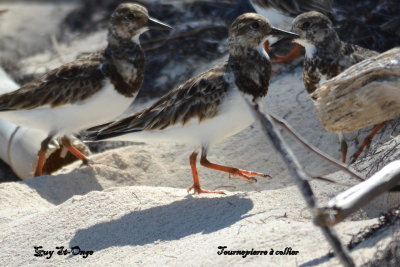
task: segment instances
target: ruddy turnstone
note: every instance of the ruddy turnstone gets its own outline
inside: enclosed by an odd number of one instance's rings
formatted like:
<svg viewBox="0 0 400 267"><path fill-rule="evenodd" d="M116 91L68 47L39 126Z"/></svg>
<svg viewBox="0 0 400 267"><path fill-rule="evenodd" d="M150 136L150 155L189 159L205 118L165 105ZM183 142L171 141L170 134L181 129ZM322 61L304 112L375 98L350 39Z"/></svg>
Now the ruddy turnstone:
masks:
<svg viewBox="0 0 400 267"><path fill-rule="evenodd" d="M332 13L332 4L333 0L265 0L250 0L256 12L268 18L273 25L280 25L284 23L290 24L293 18L305 12L312 11L318 11L324 13L322 14L331 15ZM296 45L290 53L285 56L280 56L276 55L277 59L272 62L274 63L283 63L288 62L295 58L302 49L301 45Z"/></svg>
<svg viewBox="0 0 400 267"><path fill-rule="evenodd" d="M143 79L145 56L139 42L139 36L148 29L155 28L170 28L169 26L149 17L147 9L141 5L130 3L125 3L118 6L111 16L108 34L108 46L103 50L61 66L26 84L17 90L0 96L0 118L10 121L23 126L40 129L48 133L48 137L42 142L40 151L38 153L38 163L34 175L41 175L46 153L49 143L54 137L76 132L113 119L120 114L130 105L140 89ZM62 144L85 163L89 162L86 157L70 144L67 138L62 138Z"/></svg>
<svg viewBox="0 0 400 267"><path fill-rule="evenodd" d="M367 58L377 55L377 52L355 45L343 42L339 38L333 27L331 20L320 12L312 11L301 14L294 19L291 30L300 36L292 41L304 47L306 51L304 60L303 75L304 84L309 94L311 94L324 82L334 77L349 67ZM347 144L342 134L339 132L339 138L341 145L342 157L342 161L346 162Z"/></svg>
<svg viewBox="0 0 400 267"><path fill-rule="evenodd" d="M188 191L193 189L195 193L223 193L219 191L209 191L201 188L196 166L197 150L201 146L201 155L200 164L205 167L225 172L231 176L235 176L250 181L257 181L253 176L268 177L264 174L215 164L208 161L207 154L210 146L226 138L239 132L253 123L254 119L251 111L244 97L253 102L260 102L267 94L271 72L271 65L269 57L263 48L264 42L274 42L280 37L296 37L297 35L274 28L263 16L253 13L245 13L237 18L231 25L229 36L229 59L222 65L214 68L191 79L172 90L148 108L124 119L100 126L95 129L89 129L86 139L94 141L107 139L111 140L150 141L160 140L182 142L196 146L196 150L189 157L194 183Z"/></svg>

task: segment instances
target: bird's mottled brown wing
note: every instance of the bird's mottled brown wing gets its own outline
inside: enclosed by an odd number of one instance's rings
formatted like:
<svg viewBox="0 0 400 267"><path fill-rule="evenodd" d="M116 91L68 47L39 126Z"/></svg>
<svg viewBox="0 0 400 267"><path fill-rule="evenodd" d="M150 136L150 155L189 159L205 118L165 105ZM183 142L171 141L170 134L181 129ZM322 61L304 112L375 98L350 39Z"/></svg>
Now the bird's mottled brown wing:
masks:
<svg viewBox="0 0 400 267"><path fill-rule="evenodd" d="M5 111L27 109L32 109L41 106L48 105L54 107L70 103L75 103L84 100L101 89L102 83L105 77L101 67L103 58L101 52L90 55L87 57L78 59L53 70L42 76L26 84L17 90L0 96L0 111Z"/></svg>
<svg viewBox="0 0 400 267"><path fill-rule="evenodd" d="M341 62L342 67L346 69L351 66L368 58L378 55L379 53L375 51L364 48L363 47L352 44L347 43L343 43L342 48L342 52L344 56L347 60L345 62Z"/></svg>
<svg viewBox="0 0 400 267"><path fill-rule="evenodd" d="M219 108L222 100L229 89L229 84L224 80L225 67L220 67L211 70L195 77L182 84L165 95L154 104L148 108L133 115L119 121L96 127L87 130L88 134L86 136L86 140L98 140L110 138L132 132L147 130L160 130L176 124L184 125L190 120L194 118L200 121L212 118L218 114ZM96 132L99 128L103 128L100 131Z"/></svg>

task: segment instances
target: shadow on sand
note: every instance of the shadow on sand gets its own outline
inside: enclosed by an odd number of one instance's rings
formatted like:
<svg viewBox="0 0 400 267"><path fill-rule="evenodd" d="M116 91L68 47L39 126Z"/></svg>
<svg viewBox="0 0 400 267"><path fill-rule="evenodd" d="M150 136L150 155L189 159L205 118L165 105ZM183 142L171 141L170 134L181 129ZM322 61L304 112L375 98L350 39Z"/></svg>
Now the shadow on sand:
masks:
<svg viewBox="0 0 400 267"><path fill-rule="evenodd" d="M164 241L176 240L193 234L202 233L204 234L211 233L225 228L250 215L244 215L251 210L253 206L253 202L249 199L237 195L220 198L197 198L189 197L185 199L173 202L171 204L154 207L144 210L139 210L131 212L117 219L110 221L97 224L86 229L78 230L70 242L71 247L78 245L81 249L97 251L114 246L124 246L129 245L138 246L152 243L159 240Z"/></svg>

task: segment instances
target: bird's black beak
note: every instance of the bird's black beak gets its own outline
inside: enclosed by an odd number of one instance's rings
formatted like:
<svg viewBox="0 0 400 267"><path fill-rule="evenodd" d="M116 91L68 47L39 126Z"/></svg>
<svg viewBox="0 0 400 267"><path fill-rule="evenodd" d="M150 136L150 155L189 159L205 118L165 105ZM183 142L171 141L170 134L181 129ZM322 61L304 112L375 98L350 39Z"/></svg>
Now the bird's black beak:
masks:
<svg viewBox="0 0 400 267"><path fill-rule="evenodd" d="M294 39L299 37L299 35L295 33L287 31L286 31L276 28L273 27L270 33L270 35L275 36L273 37L284 38L290 38Z"/></svg>
<svg viewBox="0 0 400 267"><path fill-rule="evenodd" d="M149 29L164 30L171 30L172 28L171 26L158 20L154 18L150 17L148 20L148 25Z"/></svg>
<svg viewBox="0 0 400 267"><path fill-rule="evenodd" d="M282 38L280 39L276 42L271 45L271 47L278 47L287 43L291 43L291 40L292 42L294 38L290 37L288 38L287 36L286 38Z"/></svg>
<svg viewBox="0 0 400 267"><path fill-rule="evenodd" d="M296 34L291 32L286 31L276 28L273 27L268 36L264 44L264 48L267 52L269 51L271 46L272 46L276 43L282 43L280 39L291 40L295 39L296 38L300 36Z"/></svg>
<svg viewBox="0 0 400 267"><path fill-rule="evenodd" d="M276 28L273 27L269 35L272 36L266 40L269 41L269 48L272 46L276 46L279 44L281 44L292 40L299 37L299 35L295 33L287 31L286 31Z"/></svg>

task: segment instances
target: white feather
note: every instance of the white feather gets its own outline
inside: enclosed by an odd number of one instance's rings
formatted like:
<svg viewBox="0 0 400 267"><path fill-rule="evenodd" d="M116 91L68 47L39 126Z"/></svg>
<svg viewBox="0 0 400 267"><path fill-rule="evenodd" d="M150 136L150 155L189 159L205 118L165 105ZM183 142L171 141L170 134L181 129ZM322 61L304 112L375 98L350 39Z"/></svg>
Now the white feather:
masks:
<svg viewBox="0 0 400 267"><path fill-rule="evenodd" d="M141 28L137 34L133 36L131 40L135 43L139 45L140 45L140 41L139 38L141 34L149 30L147 27L142 27L144 28Z"/></svg>
<svg viewBox="0 0 400 267"><path fill-rule="evenodd" d="M213 118L199 122L197 118L190 120L187 124L183 125L179 124L168 127L166 129L154 131L144 131L127 134L109 139L110 140L118 140L144 142L153 141L169 141L181 143L191 144L195 146L209 145L220 142L224 139L237 133L244 129L253 123L254 119L252 113L244 99L242 93L236 88L224 99L218 115Z"/></svg>
<svg viewBox="0 0 400 267"><path fill-rule="evenodd" d="M46 131L53 134L63 134L76 133L84 129L103 123L107 122L113 119L128 108L134 98L129 98L122 95L117 92L112 84L107 80L100 91L83 101L73 104L68 104L52 108L48 105L28 110L24 110L0 112L0 119L7 120L19 125Z"/></svg>
<svg viewBox="0 0 400 267"><path fill-rule="evenodd" d="M293 41L299 44L305 48L306 52L306 57L308 58L312 58L314 55L316 51L316 47L314 45L307 42L301 39L296 39Z"/></svg>

